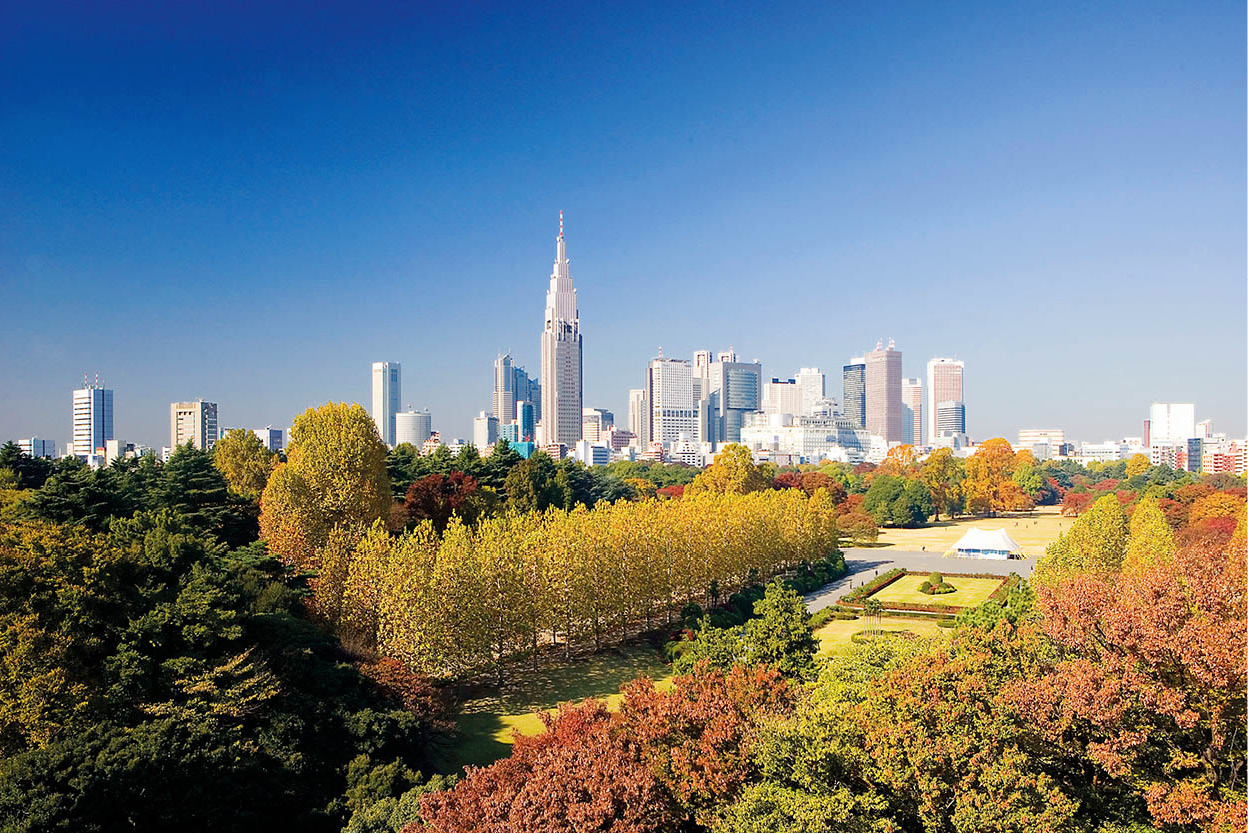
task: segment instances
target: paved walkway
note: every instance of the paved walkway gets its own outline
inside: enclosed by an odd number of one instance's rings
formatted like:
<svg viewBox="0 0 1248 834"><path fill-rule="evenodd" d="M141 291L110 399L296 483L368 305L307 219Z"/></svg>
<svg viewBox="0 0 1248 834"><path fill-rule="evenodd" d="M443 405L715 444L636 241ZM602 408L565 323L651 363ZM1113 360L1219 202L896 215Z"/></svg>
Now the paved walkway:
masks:
<svg viewBox="0 0 1248 834"><path fill-rule="evenodd" d="M895 567L903 567L910 571L978 574L982 573L998 574L1004 577L1011 573L1016 573L1025 578L1029 576L1035 565L1035 557L1015 560L970 559L943 556L934 552L900 551L891 548L846 548L844 552L848 571L845 576L805 596L807 611L814 612L837 602L844 593Z"/></svg>

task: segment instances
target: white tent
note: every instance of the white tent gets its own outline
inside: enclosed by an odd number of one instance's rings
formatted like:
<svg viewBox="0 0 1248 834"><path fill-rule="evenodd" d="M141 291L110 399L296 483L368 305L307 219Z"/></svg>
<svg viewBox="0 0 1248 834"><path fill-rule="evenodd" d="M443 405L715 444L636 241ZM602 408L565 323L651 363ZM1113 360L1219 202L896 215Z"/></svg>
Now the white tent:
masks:
<svg viewBox="0 0 1248 834"><path fill-rule="evenodd" d="M1021 547L1002 529L987 530L971 527L945 555L954 555L965 558L1000 559L1016 559L1025 557Z"/></svg>

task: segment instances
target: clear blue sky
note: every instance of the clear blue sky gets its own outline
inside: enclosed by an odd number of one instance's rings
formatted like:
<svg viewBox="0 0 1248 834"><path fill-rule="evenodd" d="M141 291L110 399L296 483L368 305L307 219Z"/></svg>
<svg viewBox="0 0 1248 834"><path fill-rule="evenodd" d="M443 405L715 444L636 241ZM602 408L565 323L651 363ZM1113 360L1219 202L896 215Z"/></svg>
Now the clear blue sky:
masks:
<svg viewBox="0 0 1248 834"><path fill-rule="evenodd" d="M472 415L489 406L492 358L506 348L533 372L560 208L583 318L586 405L608 407L625 421L627 395L660 345L669 357L731 345L776 377L819 364L839 394L839 366L883 337L896 339L910 377L934 354L964 358L969 429L979 438L1052 425L1088 441L1139 433L1150 400L1190 401L1221 430L1245 434L1245 24L1243 3L1101 4L767 3L750 12L735 4L635 3L454 4L158 3L9 3L0 32L0 293L6 314L0 337L0 436L69 439L70 391L88 371L115 387L117 436L158 446L168 443L168 402L200 396L219 402L224 425L287 426L295 413L329 399L368 402L370 362L383 358L403 363L403 402L431 408L443 434L470 437Z"/></svg>

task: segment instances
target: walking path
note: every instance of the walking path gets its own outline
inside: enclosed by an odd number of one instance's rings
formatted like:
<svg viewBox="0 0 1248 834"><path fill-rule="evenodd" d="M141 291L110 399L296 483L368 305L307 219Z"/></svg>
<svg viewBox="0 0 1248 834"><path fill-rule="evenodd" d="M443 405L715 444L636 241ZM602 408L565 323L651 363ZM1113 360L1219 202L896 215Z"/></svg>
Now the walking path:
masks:
<svg viewBox="0 0 1248 834"><path fill-rule="evenodd" d="M1015 560L971 559L942 556L938 553L915 551L898 551L891 548L846 548L844 552L847 569L846 575L805 596L806 609L812 613L837 602L844 593L895 567L903 567L910 571L977 574L984 573L1006 576L1014 572L1027 579L1035 565L1035 557Z"/></svg>

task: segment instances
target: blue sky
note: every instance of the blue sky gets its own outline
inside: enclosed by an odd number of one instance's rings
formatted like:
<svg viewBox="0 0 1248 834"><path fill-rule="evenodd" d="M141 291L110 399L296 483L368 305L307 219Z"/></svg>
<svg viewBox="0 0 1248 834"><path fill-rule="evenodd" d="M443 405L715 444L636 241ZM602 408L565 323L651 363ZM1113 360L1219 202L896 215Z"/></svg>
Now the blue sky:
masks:
<svg viewBox="0 0 1248 834"><path fill-rule="evenodd" d="M895 338L910 377L934 354L965 359L968 427L979 438L1052 425L1088 441L1139 433L1150 400L1193 401L1218 430L1245 434L1245 25L1243 4L770 3L749 10L737 4L365 4L129 3L10 6L0 31L0 290L8 315L0 339L0 437L69 437L71 388L96 371L116 392L117 436L158 446L168 443L168 402L201 396L219 402L224 425L286 426L300 410L328 399L367 402L372 360L403 363L403 402L430 408L444 435L471 436L471 416L490 405L491 361L503 349L534 371L559 209L563 209L585 340L585 403L626 415L627 395L660 345L669 357L732 346L776 377L818 364L839 393L839 366L880 339Z"/></svg>

